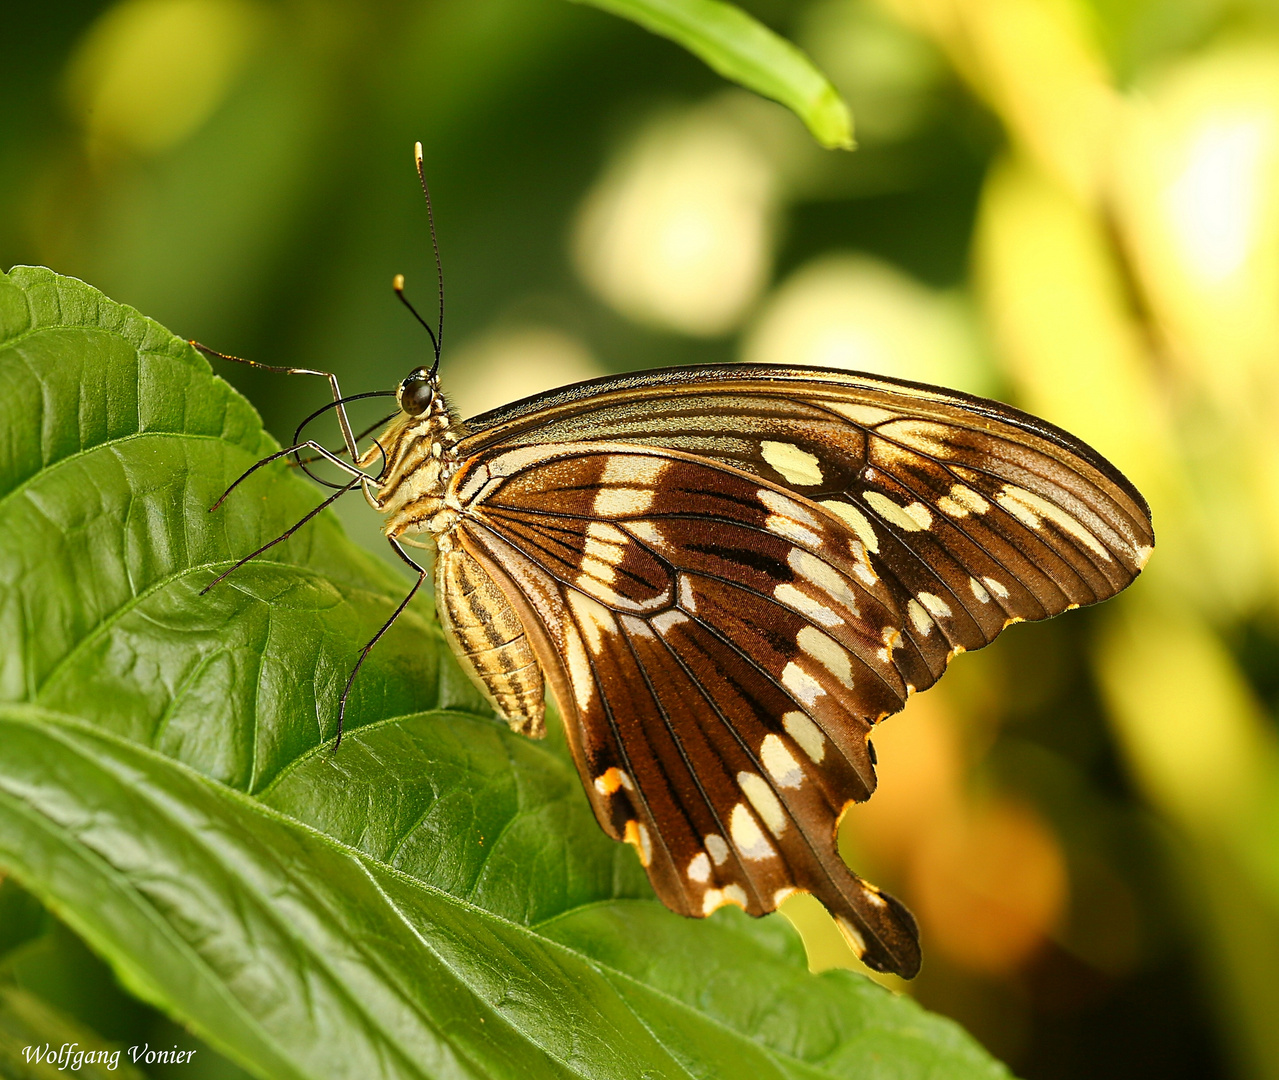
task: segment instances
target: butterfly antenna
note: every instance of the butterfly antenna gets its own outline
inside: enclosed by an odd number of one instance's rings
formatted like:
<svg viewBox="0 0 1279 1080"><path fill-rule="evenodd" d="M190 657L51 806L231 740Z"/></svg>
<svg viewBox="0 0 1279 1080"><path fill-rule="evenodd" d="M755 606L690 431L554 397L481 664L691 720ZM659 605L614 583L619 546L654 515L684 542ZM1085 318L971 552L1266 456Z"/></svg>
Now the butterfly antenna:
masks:
<svg viewBox="0 0 1279 1080"><path fill-rule="evenodd" d="M439 363L440 353L440 344L435 332L431 327L422 317L403 292L405 282L403 274L397 274L393 279L393 289L400 300L426 330L431 339L435 358L435 362L432 368L432 375L434 375Z"/></svg>
<svg viewBox="0 0 1279 1080"><path fill-rule="evenodd" d="M426 202L430 230L437 271L439 306L437 333L433 335L436 353L436 361L432 371L433 376L438 365L442 344L444 317L444 287L441 256L433 216L433 210L429 190L425 176L421 141L415 143L414 152L416 168Z"/></svg>

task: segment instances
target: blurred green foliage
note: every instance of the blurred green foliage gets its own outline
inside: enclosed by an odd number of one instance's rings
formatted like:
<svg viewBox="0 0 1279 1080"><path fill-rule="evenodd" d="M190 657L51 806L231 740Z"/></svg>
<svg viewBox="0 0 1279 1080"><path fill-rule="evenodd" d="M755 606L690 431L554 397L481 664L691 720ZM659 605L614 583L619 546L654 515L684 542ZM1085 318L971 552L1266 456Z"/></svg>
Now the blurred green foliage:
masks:
<svg viewBox="0 0 1279 1080"><path fill-rule="evenodd" d="M0 264L48 263L225 352L336 370L348 391L388 387L426 353L424 336L391 299L389 277L400 271L423 309L434 293L428 233L408 150L423 140L448 281L444 375L473 409L590 372L742 358L845 364L995 393L1076 432L1112 458L1150 498L1161 543L1143 580L1108 608L1013 631L955 668L880 734L881 791L848 822L846 841L864 867L921 915L927 963L911 993L962 1022L1023 1076L1279 1077L1279 841L1276 837L1279 629L1279 14L1268 0L763 0L742 6L809 53L853 107L860 146L853 154L821 151L792 114L727 86L687 52L603 12L555 1L130 0L11 6L2 43L8 87L0 99ZM324 399L320 386L233 369L223 373L248 393L278 436ZM816 967L852 962L814 913L796 910ZM372 545L377 531L357 504L342 519Z"/></svg>

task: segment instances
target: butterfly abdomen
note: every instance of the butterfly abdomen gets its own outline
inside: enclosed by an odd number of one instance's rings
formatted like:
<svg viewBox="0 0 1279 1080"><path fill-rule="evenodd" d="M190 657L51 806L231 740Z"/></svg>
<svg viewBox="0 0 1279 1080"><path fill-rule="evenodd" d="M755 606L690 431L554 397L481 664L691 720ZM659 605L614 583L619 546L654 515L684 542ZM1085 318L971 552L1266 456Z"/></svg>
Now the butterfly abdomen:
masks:
<svg viewBox="0 0 1279 1080"><path fill-rule="evenodd" d="M545 735L544 704L545 687L543 674L518 613L511 606L504 593L481 564L445 533L437 538L439 550L436 562L436 601L441 623L461 664L500 715L516 731L536 738Z"/></svg>

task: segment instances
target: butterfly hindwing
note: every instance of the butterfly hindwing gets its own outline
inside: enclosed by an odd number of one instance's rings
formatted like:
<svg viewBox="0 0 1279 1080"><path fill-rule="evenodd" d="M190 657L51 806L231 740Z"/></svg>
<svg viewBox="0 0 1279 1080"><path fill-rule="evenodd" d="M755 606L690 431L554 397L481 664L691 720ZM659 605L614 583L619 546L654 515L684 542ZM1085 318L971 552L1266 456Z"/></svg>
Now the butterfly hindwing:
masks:
<svg viewBox="0 0 1279 1080"><path fill-rule="evenodd" d="M854 555L841 521L754 477L687 457L620 447L576 446L497 457L458 488L484 491L483 498L466 506L465 540L522 594L554 602L530 606L548 667L559 669L561 709L597 815L608 833L635 845L659 895L676 911L702 916L729 902L763 915L795 888L815 893L838 918L869 964L891 970L913 971L919 962L912 921L902 907L850 874L837 854L836 825L848 802L868 798L875 781L867 739L874 718L899 708L906 691L886 639L896 615L873 593L879 582Z"/></svg>

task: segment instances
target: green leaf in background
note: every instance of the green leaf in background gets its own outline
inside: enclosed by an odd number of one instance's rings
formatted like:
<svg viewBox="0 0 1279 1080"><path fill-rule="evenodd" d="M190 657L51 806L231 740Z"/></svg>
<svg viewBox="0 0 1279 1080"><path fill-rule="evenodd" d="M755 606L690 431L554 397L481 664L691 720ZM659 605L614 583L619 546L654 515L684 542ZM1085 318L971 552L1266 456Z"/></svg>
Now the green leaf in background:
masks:
<svg viewBox="0 0 1279 1080"><path fill-rule="evenodd" d="M716 0L574 0L587 3L633 21L652 32L668 38L689 50L726 78L788 107L802 120L819 143L828 148L853 149L853 123L849 109L831 83L800 49L777 35L736 6Z"/></svg>
<svg viewBox="0 0 1279 1080"><path fill-rule="evenodd" d="M86 940L128 987L261 1077L577 1077L683 1076L951 1078L1007 1076L958 1027L846 970L808 975L801 945L786 923L723 912L706 922L679 919L653 899L633 853L600 833L562 747L523 740L486 715L425 613L403 619L373 654L352 699L342 751L329 754L337 697L358 646L392 609L404 587L389 570L351 545L328 514L203 598L198 590L236 555L275 535L318 501L317 492L281 466L255 475L220 514L206 510L225 485L272 445L251 408L180 339L79 282L25 267L0 280L0 864Z"/></svg>

